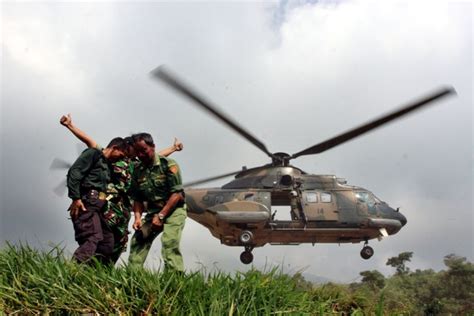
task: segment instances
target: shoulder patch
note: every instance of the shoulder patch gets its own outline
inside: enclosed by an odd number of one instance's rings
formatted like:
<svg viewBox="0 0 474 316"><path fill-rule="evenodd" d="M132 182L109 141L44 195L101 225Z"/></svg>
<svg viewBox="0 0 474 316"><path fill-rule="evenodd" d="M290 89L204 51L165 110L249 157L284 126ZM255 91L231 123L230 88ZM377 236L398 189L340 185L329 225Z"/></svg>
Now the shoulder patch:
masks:
<svg viewBox="0 0 474 316"><path fill-rule="evenodd" d="M170 166L169 170L174 174L177 174L179 170L177 165L172 165L174 166Z"/></svg>

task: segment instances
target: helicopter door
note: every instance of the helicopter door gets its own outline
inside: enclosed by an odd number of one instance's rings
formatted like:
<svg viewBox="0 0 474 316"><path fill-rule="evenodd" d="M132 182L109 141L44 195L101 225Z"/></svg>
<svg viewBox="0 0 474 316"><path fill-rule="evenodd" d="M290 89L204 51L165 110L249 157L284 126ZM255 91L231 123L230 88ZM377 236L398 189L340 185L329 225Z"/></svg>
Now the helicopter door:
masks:
<svg viewBox="0 0 474 316"><path fill-rule="evenodd" d="M320 191L307 191L302 191L302 207L308 221L337 221L338 219L337 207L333 196L330 192Z"/></svg>

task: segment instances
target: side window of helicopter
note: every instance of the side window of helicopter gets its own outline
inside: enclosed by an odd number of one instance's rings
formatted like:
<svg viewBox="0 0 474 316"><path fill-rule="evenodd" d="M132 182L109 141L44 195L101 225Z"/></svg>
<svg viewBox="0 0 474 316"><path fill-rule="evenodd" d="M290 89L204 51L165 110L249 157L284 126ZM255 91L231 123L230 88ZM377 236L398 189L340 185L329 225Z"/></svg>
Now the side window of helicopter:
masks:
<svg viewBox="0 0 474 316"><path fill-rule="evenodd" d="M365 203L368 201L369 195L367 192L358 191L354 193L356 194L355 195L358 201L358 202Z"/></svg>
<svg viewBox="0 0 474 316"><path fill-rule="evenodd" d="M321 202L327 203L331 203L332 200L331 195L330 193L326 192L322 192L320 193L321 197Z"/></svg>
<svg viewBox="0 0 474 316"><path fill-rule="evenodd" d="M317 193L315 192L307 192L306 195L306 201L309 203L317 203L318 199L317 198Z"/></svg>

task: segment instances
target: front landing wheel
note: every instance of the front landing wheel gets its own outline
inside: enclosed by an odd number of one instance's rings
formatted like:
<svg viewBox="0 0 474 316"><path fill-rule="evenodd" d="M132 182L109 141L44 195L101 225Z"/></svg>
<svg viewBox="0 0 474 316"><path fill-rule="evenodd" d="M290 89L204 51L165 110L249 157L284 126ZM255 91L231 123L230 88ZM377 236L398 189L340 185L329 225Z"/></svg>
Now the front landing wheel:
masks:
<svg viewBox="0 0 474 316"><path fill-rule="evenodd" d="M361 251L360 254L362 258L367 260L373 256L374 252L373 248L369 246L364 246Z"/></svg>
<svg viewBox="0 0 474 316"><path fill-rule="evenodd" d="M240 258L241 262L245 264L250 264L253 260L253 254L249 251L245 251L241 253Z"/></svg>

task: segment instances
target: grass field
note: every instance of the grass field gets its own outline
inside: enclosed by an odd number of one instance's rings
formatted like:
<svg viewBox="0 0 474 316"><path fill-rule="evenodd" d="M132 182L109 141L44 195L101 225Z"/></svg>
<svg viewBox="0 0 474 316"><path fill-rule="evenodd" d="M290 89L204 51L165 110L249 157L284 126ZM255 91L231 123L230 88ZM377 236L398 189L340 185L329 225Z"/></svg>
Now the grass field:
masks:
<svg viewBox="0 0 474 316"><path fill-rule="evenodd" d="M265 272L254 270L233 275L222 273L205 274L197 272L180 275L158 273L142 269L104 267L100 265L93 266L79 265L65 258L61 249L55 248L48 252L39 251L24 245L18 246L7 245L0 253L0 310L7 314L107 314L200 315L272 315L301 314L322 315L345 313L362 315L362 311L382 311L376 299L371 309L366 298L352 297L335 285L312 287L300 279L280 273L277 269Z"/></svg>
<svg viewBox="0 0 474 316"><path fill-rule="evenodd" d="M451 254L445 257L444 261L448 269L437 272L430 269L410 272L408 268L387 278L375 270L361 272L362 282L347 284L313 284L307 281L298 273L290 276L277 269L266 271L251 270L247 272L231 274L218 272L214 273L194 272L181 275L155 272L141 268L123 267L118 268L96 265L80 265L66 258L61 248L53 248L48 252L37 250L25 245L15 246L8 244L0 251L0 315L91 315L95 314L134 315L424 315L474 315L474 265L465 258Z"/></svg>

